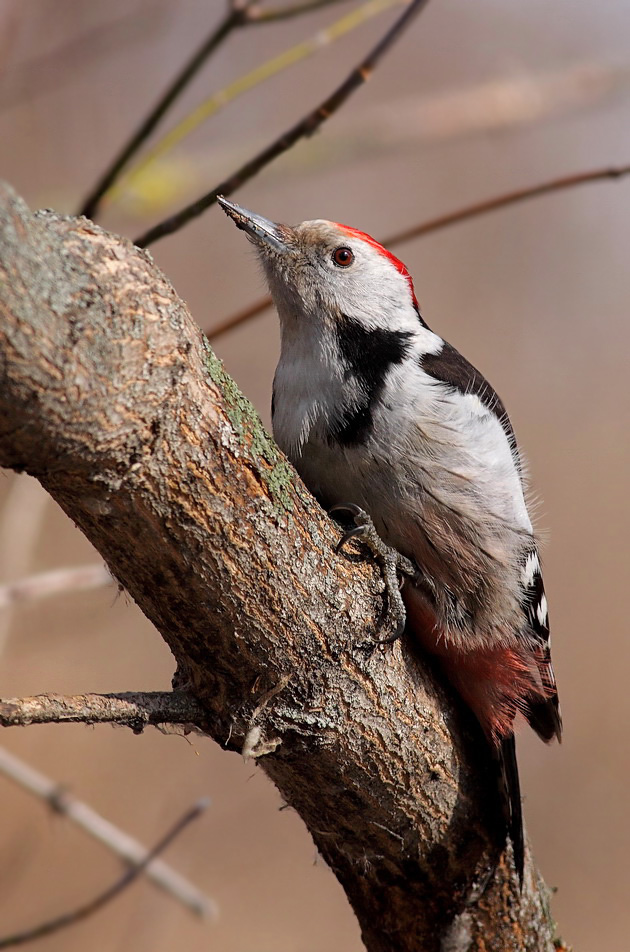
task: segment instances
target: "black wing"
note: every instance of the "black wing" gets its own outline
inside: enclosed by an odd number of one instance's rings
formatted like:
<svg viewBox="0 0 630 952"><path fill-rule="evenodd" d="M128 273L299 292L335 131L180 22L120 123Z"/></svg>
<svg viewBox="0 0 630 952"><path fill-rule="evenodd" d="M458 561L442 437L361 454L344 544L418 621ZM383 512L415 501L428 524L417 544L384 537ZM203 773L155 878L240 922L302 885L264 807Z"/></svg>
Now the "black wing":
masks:
<svg viewBox="0 0 630 952"><path fill-rule="evenodd" d="M536 640L535 658L545 695L544 699L532 698L525 713L530 724L543 740L549 741L555 736L560 739L562 727L555 678L551 661L547 604L537 549L533 547L526 557L523 568L524 607L527 618L529 633L534 635ZM472 393L476 395L485 407L497 417L507 437L517 469L522 470L514 431L501 399L481 373L472 365L451 345L445 342L438 354L424 354L420 359L420 367L432 377L462 394Z"/></svg>
<svg viewBox="0 0 630 952"><path fill-rule="evenodd" d="M562 726L556 682L551 659L549 625L547 603L538 553L534 547L526 557L523 572L524 596L524 606L530 630L536 638L535 655L541 681L547 697L543 699L530 699L525 716L532 727L544 741L548 742L554 738L561 739Z"/></svg>
<svg viewBox="0 0 630 952"><path fill-rule="evenodd" d="M476 395L485 407L495 415L502 426L509 443L516 466L520 472L520 461L514 431L505 408L499 396L482 374L471 364L449 343L444 342L442 349L437 354L423 354L419 359L420 366L428 375L441 382L459 393Z"/></svg>

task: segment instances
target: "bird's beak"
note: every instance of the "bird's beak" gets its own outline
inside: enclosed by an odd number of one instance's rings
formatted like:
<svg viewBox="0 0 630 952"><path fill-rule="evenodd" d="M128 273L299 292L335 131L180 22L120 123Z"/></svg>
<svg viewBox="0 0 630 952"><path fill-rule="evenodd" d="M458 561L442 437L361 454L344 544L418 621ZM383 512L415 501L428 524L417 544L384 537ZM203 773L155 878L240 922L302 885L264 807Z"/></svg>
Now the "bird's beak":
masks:
<svg viewBox="0 0 630 952"><path fill-rule="evenodd" d="M226 213L235 223L238 228L246 232L247 236L257 244L268 246L277 252L286 253L290 251L290 246L287 240L291 230L286 226L273 222L242 207L228 200L222 196L217 196L217 201Z"/></svg>

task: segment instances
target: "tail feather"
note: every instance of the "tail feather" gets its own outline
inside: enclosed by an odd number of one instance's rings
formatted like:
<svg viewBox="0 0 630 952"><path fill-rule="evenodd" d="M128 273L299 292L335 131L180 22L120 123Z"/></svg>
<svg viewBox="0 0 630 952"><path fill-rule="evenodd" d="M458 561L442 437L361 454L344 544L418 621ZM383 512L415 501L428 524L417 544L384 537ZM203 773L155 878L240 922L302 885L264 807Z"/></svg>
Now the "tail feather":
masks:
<svg viewBox="0 0 630 952"><path fill-rule="evenodd" d="M552 696L543 700L536 698L529 699L524 713L529 724L542 740L547 743L556 738L561 743L562 723L557 692Z"/></svg>
<svg viewBox="0 0 630 952"><path fill-rule="evenodd" d="M521 887L523 882L524 862L524 838L521 795L514 734L510 734L502 739L497 753L500 767L507 831L512 843L515 864Z"/></svg>

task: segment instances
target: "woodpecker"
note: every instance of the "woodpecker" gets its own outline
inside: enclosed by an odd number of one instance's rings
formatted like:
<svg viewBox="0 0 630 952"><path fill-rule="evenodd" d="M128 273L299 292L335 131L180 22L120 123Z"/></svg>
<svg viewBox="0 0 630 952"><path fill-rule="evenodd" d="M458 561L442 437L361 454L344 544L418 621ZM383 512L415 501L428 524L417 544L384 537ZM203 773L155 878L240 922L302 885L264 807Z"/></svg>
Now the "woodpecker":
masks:
<svg viewBox="0 0 630 952"><path fill-rule="evenodd" d="M273 383L272 420L274 436L316 498L328 509L339 507L367 513L380 539L416 567L414 578L404 580L402 591L408 631L437 661L448 680L476 716L499 763L506 808L506 831L512 841L515 864L522 883L524 855L521 803L514 735L515 718L521 714L545 742L561 738L562 725L550 650L548 612L537 545L525 500L523 468L511 423L500 398L478 370L427 325L420 312L411 277L405 265L368 234L327 220L305 221L295 227L273 222L220 197L217 201L257 249L280 321L281 353Z"/></svg>

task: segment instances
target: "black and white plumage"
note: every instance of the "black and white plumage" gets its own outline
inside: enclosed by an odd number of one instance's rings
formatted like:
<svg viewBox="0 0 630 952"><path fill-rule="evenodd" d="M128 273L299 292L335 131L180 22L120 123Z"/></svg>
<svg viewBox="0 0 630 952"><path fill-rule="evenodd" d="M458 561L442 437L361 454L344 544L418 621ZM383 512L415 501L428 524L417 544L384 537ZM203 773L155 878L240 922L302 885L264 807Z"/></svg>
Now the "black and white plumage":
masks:
<svg viewBox="0 0 630 952"><path fill-rule="evenodd" d="M403 587L408 629L424 648L438 658L444 672L477 717L499 759L510 805L509 828L520 873L523 865L523 840L513 727L520 712L546 742L561 735L561 724L549 646L547 610L536 542L524 497L522 469L512 428L502 402L483 376L421 318L411 278L404 265L367 234L329 221L311 221L292 227L271 222L222 199L222 207L257 246L280 321L282 346L274 381L273 428L275 437L315 496L327 507L350 501L368 512L383 541L419 566L419 579Z"/></svg>

